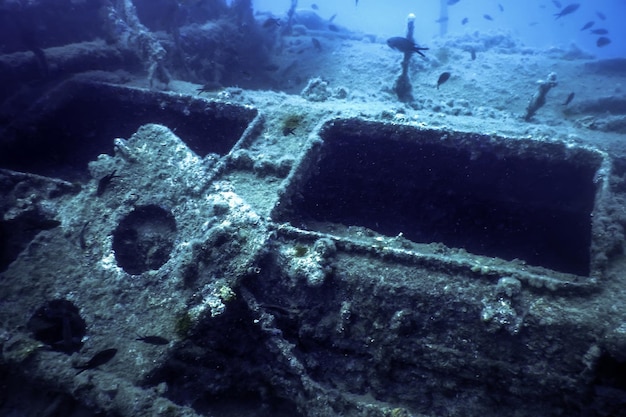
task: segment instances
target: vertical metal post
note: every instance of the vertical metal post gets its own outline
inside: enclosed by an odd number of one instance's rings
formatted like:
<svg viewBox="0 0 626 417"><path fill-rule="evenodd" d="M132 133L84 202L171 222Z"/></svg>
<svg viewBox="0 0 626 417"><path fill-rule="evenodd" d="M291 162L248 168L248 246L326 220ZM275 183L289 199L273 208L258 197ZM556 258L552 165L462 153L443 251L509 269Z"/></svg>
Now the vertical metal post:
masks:
<svg viewBox="0 0 626 417"><path fill-rule="evenodd" d="M439 28L440 36L442 36L446 35L447 31L448 21L448 13L447 0L440 0L440 9L439 24Z"/></svg>

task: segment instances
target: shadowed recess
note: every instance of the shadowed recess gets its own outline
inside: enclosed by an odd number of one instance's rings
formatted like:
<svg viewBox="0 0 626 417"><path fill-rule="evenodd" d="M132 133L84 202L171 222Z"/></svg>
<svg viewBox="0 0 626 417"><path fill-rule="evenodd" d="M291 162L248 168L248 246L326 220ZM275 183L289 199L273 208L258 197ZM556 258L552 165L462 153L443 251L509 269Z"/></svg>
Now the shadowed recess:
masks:
<svg viewBox="0 0 626 417"><path fill-rule="evenodd" d="M81 316L77 307L71 302L65 299L56 299L48 302L38 308L29 320L27 324L28 329L33 333L35 339L47 345L53 350L69 354L79 351L83 345L83 338L86 333L86 322Z"/></svg>
<svg viewBox="0 0 626 417"><path fill-rule="evenodd" d="M27 120L18 118L6 129L0 143L0 167L20 171L72 180L87 178L87 164L101 154L113 154L113 139L118 138L128 138L143 125L153 123L167 126L196 154L203 157L211 153L223 156L234 146L257 113L254 109L230 104L216 103L192 97L103 84L74 83L56 91L48 101L33 109Z"/></svg>
<svg viewBox="0 0 626 417"><path fill-rule="evenodd" d="M113 233L113 248L118 265L128 273L137 275L149 270L157 270L168 260L173 247L176 236L176 223L172 213L156 205L147 205L138 207L122 219Z"/></svg>
<svg viewBox="0 0 626 417"><path fill-rule="evenodd" d="M591 216L594 205L596 190L593 178L601 163L600 155L583 149L570 149L560 144L501 138L473 134L427 130L348 119L328 122L320 133L323 139L317 166L309 173L304 173L295 195L285 203L288 207L278 215L295 224L315 222L339 223L348 226L363 226L388 236L402 234L410 240L421 243L440 242L450 247L463 248L472 253L511 260L517 258L536 266L586 276L590 273Z"/></svg>

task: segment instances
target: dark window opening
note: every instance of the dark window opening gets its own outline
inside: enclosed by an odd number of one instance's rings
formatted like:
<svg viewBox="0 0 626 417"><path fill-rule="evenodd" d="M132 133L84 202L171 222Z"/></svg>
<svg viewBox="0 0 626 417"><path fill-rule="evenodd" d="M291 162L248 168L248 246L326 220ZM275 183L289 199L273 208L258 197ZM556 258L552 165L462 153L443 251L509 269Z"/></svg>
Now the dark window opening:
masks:
<svg viewBox="0 0 626 417"><path fill-rule="evenodd" d="M463 248L472 253L511 260L517 257L533 265L585 276L589 274L590 263L591 219L596 190L593 179L601 161L595 153L578 150L576 155L566 156L563 145L456 133L424 130L351 120L329 122L320 135L324 140L319 161L311 174L306 176L282 216L294 223L327 222L367 227L389 237L401 233L410 240L421 243L440 242L450 247Z"/></svg>

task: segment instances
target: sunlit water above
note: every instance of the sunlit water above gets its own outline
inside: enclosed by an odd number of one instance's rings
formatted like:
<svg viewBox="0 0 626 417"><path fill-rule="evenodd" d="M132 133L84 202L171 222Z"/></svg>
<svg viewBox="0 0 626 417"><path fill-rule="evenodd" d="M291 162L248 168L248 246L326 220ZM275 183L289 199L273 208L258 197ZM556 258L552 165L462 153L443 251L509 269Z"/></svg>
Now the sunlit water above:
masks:
<svg viewBox="0 0 626 417"><path fill-rule="evenodd" d="M460 0L454 5L446 5L448 17L447 24L447 36L462 36L463 34L501 32L521 41L524 45L542 48L569 48L574 44L599 58L619 57L626 58L626 0L595 0L571 1L533 0L529 1L509 0ZM408 1L404 0L359 0L357 5L354 0L300 0L297 9L313 10L323 18L329 19L336 14L333 23L351 30L365 32L383 37L404 35L406 18L410 12L416 15L415 39L420 43L426 44L440 35L442 28L438 21L442 15L441 0ZM256 11L270 11L278 16L284 15L291 5L290 0L253 0ZM572 13L556 19L554 15L572 3L579 3L580 7ZM599 48L595 43L602 36L609 38L612 43ZM589 31L603 29L608 31L607 35L594 34ZM581 31L582 26L591 21L595 22L590 29Z"/></svg>

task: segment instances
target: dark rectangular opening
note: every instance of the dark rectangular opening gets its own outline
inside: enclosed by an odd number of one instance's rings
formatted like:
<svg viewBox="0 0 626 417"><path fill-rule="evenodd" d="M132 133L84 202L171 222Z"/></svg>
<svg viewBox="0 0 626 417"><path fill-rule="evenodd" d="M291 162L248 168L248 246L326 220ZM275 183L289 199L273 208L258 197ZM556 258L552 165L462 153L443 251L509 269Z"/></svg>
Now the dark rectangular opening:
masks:
<svg viewBox="0 0 626 417"><path fill-rule="evenodd" d="M320 133L323 140L317 165L299 177L301 182L278 216L297 225L324 222L366 227L385 235L394 236L401 233L410 240L421 243L440 242L449 247L462 248L471 253L502 258L506 260L518 259L557 271L586 276L590 273L591 216L594 206L596 187L593 180L602 158L596 153L582 149L571 149L562 144L518 139L499 138L474 134L428 130L348 119L329 122Z"/></svg>
<svg viewBox="0 0 626 417"><path fill-rule="evenodd" d="M193 97L104 84L68 83L67 88L57 91L47 107L33 110L35 114L23 115L8 126L0 143L0 167L9 169L77 181L87 176L87 164L101 154L113 152L113 140L118 137L128 138L143 125L151 123L166 125L196 154L203 157L210 153L221 155L228 153L257 114L255 109L230 104L210 102Z"/></svg>

